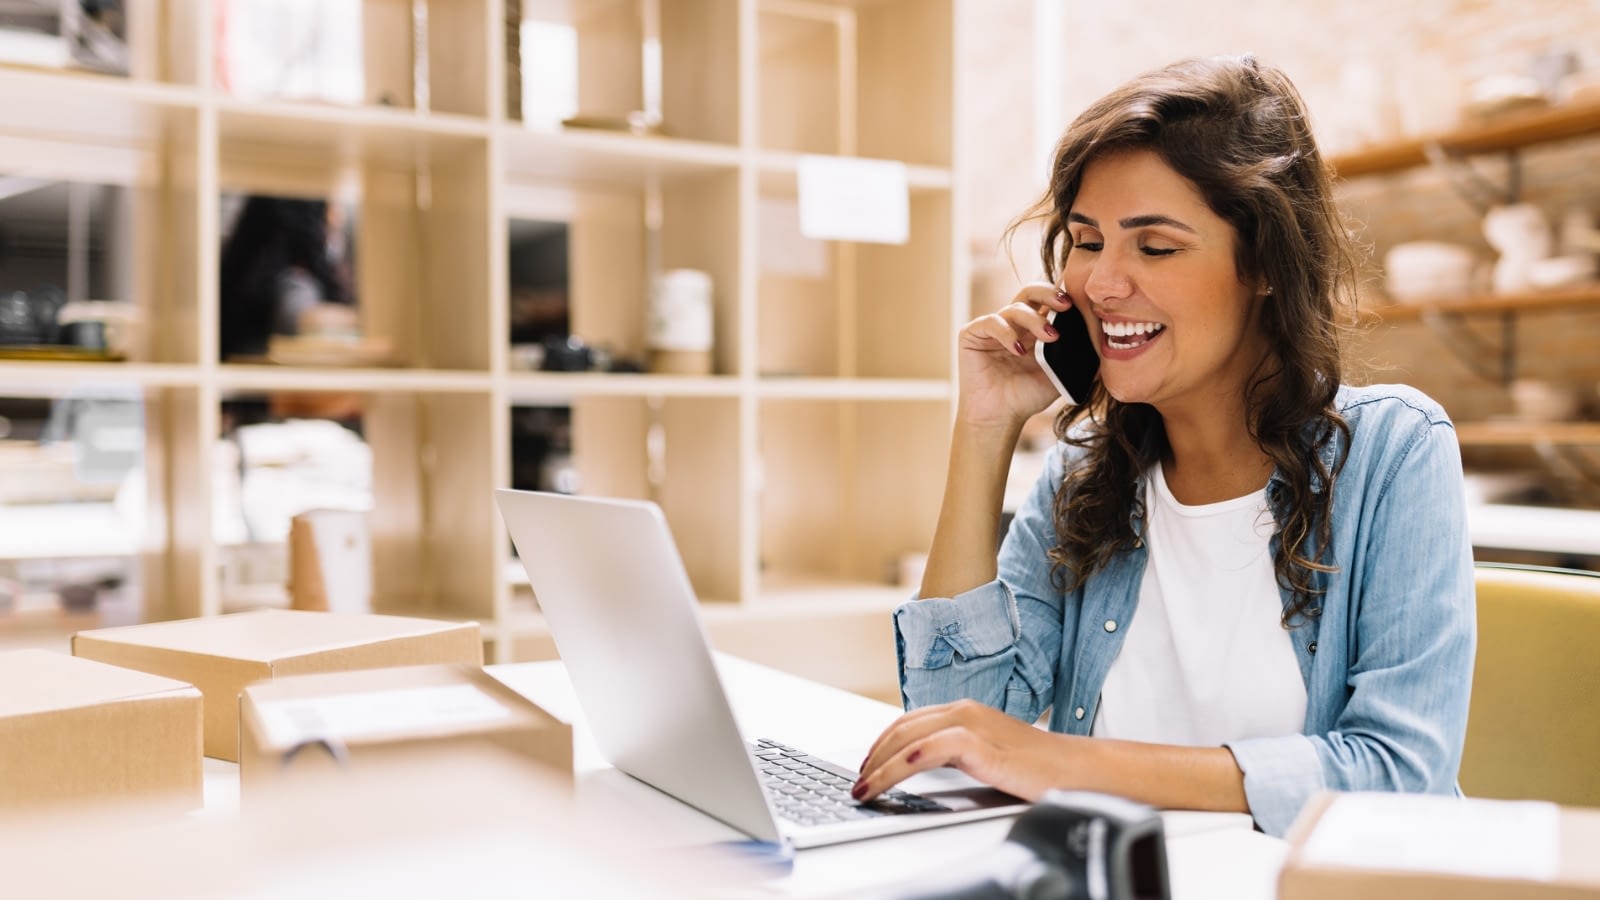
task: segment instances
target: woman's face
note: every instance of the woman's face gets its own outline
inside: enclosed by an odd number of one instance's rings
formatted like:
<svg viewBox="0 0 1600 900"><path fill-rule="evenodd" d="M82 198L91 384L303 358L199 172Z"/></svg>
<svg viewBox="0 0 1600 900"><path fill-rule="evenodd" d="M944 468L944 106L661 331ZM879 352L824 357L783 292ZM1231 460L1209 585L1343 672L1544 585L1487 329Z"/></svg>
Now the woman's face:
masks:
<svg viewBox="0 0 1600 900"><path fill-rule="evenodd" d="M1210 209L1193 183L1176 173L1152 150L1132 150L1093 159L1086 167L1066 226L1073 243L1062 271L1062 286L1083 314L1102 360L1101 376L1108 392L1120 402L1153 404L1164 416L1214 408L1219 401L1236 405L1251 371L1269 348L1259 326L1258 309L1265 286L1241 284L1234 260L1236 237L1233 227Z"/></svg>

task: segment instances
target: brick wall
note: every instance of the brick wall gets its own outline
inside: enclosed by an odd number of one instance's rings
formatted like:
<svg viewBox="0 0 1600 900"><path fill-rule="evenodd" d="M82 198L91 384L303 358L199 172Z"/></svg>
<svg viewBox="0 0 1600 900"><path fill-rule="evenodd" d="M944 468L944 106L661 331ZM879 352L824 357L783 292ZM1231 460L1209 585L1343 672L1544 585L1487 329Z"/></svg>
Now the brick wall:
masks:
<svg viewBox="0 0 1600 900"><path fill-rule="evenodd" d="M1214 0L1199 5L1137 0L1108 4L1063 0L1063 28L1056 57L1030 60L1036 7L1026 0L971 3L963 72L968 118L967 150L974 197L968 220L975 254L975 307L1002 302L1015 282L1010 270L992 252L999 230L1043 188L1043 173L1031 171L1033 90L1052 90L1059 98L1057 121L1037 124L1056 133L1091 101L1138 72L1189 55L1250 52L1285 69L1306 97L1321 143L1330 154L1382 137L1448 128L1474 79L1496 74L1527 74L1535 54L1569 49L1586 72L1600 70L1600 2L1590 0L1353 0L1330 5L1303 0ZM1457 241L1478 247L1487 261L1494 255L1481 235L1478 211L1455 193L1442 175L1427 169L1353 180L1341 187L1341 202L1375 263L1397 242L1424 239ZM1509 413L1509 395L1499 384L1478 378L1422 323L1378 327L1355 342L1354 356L1374 364L1370 380L1411 382L1440 400L1461 421ZM1600 378L1600 308L1524 315L1517 320L1519 375L1568 382L1587 391L1594 406ZM1600 137L1525 150L1521 153L1524 199L1539 205L1553 221L1574 206L1600 214ZM1495 467L1538 466L1532 452L1468 450L1470 464ZM1573 482L1554 480L1549 486L1569 502L1600 502ZM1480 156L1474 166L1492 178L1504 178L1505 160ZM1498 339L1499 320L1486 316L1469 327ZM1023 274L1032 273L1032 247L1020 245Z"/></svg>

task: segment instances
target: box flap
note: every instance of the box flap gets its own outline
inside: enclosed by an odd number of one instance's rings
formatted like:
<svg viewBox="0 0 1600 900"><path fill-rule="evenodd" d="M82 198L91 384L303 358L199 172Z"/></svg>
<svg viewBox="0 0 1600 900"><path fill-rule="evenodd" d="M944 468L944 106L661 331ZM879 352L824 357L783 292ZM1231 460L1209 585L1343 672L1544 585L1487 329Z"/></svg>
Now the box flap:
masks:
<svg viewBox="0 0 1600 900"><path fill-rule="evenodd" d="M0 695L0 717L32 714L52 710L84 707L136 697L195 689L186 682L44 650L32 649L0 653L0 684L9 686Z"/></svg>
<svg viewBox="0 0 1600 900"><path fill-rule="evenodd" d="M271 663L289 657L392 638L437 633L471 626L449 621L381 615L358 615L290 610L261 610L193 619L84 631L79 634L101 641L124 641L173 650Z"/></svg>

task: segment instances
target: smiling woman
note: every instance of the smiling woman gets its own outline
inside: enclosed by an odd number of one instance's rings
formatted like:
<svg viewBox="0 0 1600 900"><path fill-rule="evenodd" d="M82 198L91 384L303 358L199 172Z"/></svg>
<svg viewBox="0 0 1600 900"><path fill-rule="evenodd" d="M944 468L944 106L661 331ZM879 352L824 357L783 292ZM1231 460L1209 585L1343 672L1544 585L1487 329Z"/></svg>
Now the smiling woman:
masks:
<svg viewBox="0 0 1600 900"><path fill-rule="evenodd" d="M1354 266L1302 101L1284 74L1247 56L1184 61L1139 77L1088 108L1058 142L1050 188L1031 215L1044 223L1043 262L1053 283L1024 286L1009 307L971 322L959 335L960 396L945 495L919 598L895 611L905 715L882 735L864 765L857 798L874 797L914 772L947 764L1029 799L1055 788L1103 790L1165 807L1250 811L1264 831L1280 835L1316 789L1453 792L1460 760L1475 639L1472 578L1459 455L1452 425L1436 403L1404 385L1348 386L1341 368L1338 309L1352 297ZM1065 409L1056 422L1058 444L994 557L1006 469L1024 421L1054 401L1057 388L1033 359L1035 344L1060 340L1049 314L1076 307L1101 366L1088 402ZM1030 727L1048 709L1049 731Z"/></svg>

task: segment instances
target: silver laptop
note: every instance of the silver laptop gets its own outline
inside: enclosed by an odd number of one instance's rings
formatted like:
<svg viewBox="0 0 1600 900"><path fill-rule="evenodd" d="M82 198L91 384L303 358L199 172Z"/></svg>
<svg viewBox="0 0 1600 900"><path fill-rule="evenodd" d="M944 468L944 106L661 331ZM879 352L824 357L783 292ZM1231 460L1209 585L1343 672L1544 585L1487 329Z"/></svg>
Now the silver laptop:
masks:
<svg viewBox="0 0 1600 900"><path fill-rule="evenodd" d="M745 742L718 676L691 584L659 507L652 503L500 489L495 496L600 751L618 769L755 838L809 847L1013 814L1027 807L1023 801L946 770L935 780L938 789L917 794L895 791L868 805L856 804L848 795L858 773L781 742L781 734ZM862 735L863 747L877 735Z"/></svg>

